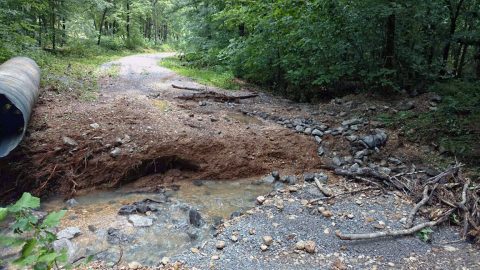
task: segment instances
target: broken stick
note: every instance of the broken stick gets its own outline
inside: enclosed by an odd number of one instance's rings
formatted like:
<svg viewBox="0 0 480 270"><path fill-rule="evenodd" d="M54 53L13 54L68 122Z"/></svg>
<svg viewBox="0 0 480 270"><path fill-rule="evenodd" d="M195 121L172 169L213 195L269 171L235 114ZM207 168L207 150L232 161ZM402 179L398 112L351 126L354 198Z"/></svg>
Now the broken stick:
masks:
<svg viewBox="0 0 480 270"><path fill-rule="evenodd" d="M197 92L206 91L207 89L207 87L201 88L192 87L182 86L174 84L172 84L172 87L176 89L188 90L193 91L199 91Z"/></svg>
<svg viewBox="0 0 480 270"><path fill-rule="evenodd" d="M435 221L432 221L419 224L413 227L407 229L393 230L388 230L380 232L372 233L348 234L344 234L339 231L336 231L336 236L343 240L358 240L373 239L385 237L390 237L410 235L415 233L427 227L433 227L445 221L456 209L451 209L445 213L442 217Z"/></svg>
<svg viewBox="0 0 480 270"><path fill-rule="evenodd" d="M334 195L332 191L328 188L321 184L321 183L317 177L315 177L314 180L317 187L326 197L332 197Z"/></svg>
<svg viewBox="0 0 480 270"><path fill-rule="evenodd" d="M416 214L420 208L428 202L432 196L433 196L434 192L438 186L438 183L436 183L431 192L430 195L428 194L429 188L428 184L427 187L426 185L423 191L423 197L421 201L415 205L415 206L410 213L407 219L405 227L407 228L411 228L413 226L413 222Z"/></svg>

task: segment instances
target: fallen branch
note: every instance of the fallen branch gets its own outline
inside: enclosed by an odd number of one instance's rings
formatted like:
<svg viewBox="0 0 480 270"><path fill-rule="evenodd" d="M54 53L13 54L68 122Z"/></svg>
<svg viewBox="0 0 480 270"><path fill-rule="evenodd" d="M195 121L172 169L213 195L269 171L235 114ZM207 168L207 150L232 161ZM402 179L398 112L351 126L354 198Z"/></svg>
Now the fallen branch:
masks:
<svg viewBox="0 0 480 270"><path fill-rule="evenodd" d="M333 196L333 192L328 188L322 185L320 181L315 176L314 180L317 187L326 197L331 197Z"/></svg>
<svg viewBox="0 0 480 270"><path fill-rule="evenodd" d="M197 92L206 91L207 89L207 87L201 88L191 87L176 85L177 84L172 84L171 86L176 89L188 90L193 91L199 91Z"/></svg>
<svg viewBox="0 0 480 270"><path fill-rule="evenodd" d="M212 91L207 91L209 92L194 93L194 94L178 96L177 98L184 100L194 100L213 99L214 101L221 102L237 102L240 100L254 98L258 96L258 94L253 94L238 96L233 96L227 95Z"/></svg>
<svg viewBox="0 0 480 270"><path fill-rule="evenodd" d="M413 227L407 229L393 230L388 230L380 232L373 233L353 234L344 234L339 231L336 231L336 236L342 240L356 240L375 239L385 237L390 237L410 235L415 233L427 227L433 227L445 221L456 209L451 209L445 213L442 217L435 221L432 221L419 224Z"/></svg>
<svg viewBox="0 0 480 270"><path fill-rule="evenodd" d="M429 188L429 186L425 186L424 190L423 191L423 197L421 201L415 205L415 206L411 211L407 219L405 227L408 228L412 227L415 216L419 209L429 201L432 196L433 196L434 192L438 186L438 182L432 189L430 195L428 194Z"/></svg>

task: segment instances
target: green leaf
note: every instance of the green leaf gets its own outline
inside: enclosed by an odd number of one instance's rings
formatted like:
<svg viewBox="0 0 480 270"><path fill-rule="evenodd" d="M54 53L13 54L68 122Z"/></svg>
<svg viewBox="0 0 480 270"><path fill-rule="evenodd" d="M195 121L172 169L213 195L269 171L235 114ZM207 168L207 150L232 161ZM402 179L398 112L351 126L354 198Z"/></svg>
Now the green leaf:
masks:
<svg viewBox="0 0 480 270"><path fill-rule="evenodd" d="M15 213L19 212L26 209L32 209L39 208L40 206L40 199L37 197L32 196L30 193L23 193L22 197L13 205L8 208L9 211Z"/></svg>
<svg viewBox="0 0 480 270"><path fill-rule="evenodd" d="M4 220L7 216L8 212L8 209L6 208L0 208L0 222Z"/></svg>
<svg viewBox="0 0 480 270"><path fill-rule="evenodd" d="M27 257L32 254L33 251L37 243L37 240L35 239L31 239L25 243L23 247L21 252L22 256L23 257Z"/></svg>
<svg viewBox="0 0 480 270"><path fill-rule="evenodd" d="M67 210L60 210L62 211L54 212L50 213L44 220L42 224L42 228L52 228L58 226L62 217L65 215L66 211Z"/></svg>
<svg viewBox="0 0 480 270"><path fill-rule="evenodd" d="M34 264L34 262L38 259L38 255L36 254L32 254L32 255L25 257L23 257L23 256L12 262L16 265L23 266L25 266Z"/></svg>
<svg viewBox="0 0 480 270"><path fill-rule="evenodd" d="M51 252L43 255L39 257L37 262L44 262L48 264L54 261L56 258L61 256L61 255L55 252Z"/></svg>

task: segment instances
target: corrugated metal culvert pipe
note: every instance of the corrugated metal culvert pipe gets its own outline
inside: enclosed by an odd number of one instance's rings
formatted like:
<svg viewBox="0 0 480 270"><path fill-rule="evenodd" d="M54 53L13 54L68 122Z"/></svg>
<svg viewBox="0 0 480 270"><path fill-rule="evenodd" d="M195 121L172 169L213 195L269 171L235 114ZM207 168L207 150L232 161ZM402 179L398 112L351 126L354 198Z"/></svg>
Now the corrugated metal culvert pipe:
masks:
<svg viewBox="0 0 480 270"><path fill-rule="evenodd" d="M24 57L15 57L0 65L0 158L7 156L12 150L16 148L23 138L34 105L39 95L40 70L37 64L31 59Z"/></svg>

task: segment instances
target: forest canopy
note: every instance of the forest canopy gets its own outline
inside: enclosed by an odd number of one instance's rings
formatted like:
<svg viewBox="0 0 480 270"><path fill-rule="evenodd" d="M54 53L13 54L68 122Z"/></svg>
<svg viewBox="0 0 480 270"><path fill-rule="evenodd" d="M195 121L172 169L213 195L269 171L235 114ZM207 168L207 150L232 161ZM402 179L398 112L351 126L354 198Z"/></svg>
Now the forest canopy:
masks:
<svg viewBox="0 0 480 270"><path fill-rule="evenodd" d="M188 64L198 66L217 66L228 67L238 77L299 100L308 101L326 89L341 91L372 89L406 90L410 92L423 91L427 83L450 78L480 78L480 0L431 0L421 1L365 0L361 1L303 0L270 0L264 1L242 0L58 0L0 0L0 59L4 60L27 50L44 50L52 52L67 50L77 52L97 46L115 50L125 48L156 47L166 44L174 45L177 51L183 52Z"/></svg>

